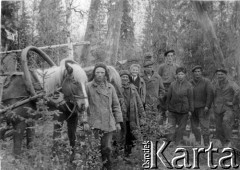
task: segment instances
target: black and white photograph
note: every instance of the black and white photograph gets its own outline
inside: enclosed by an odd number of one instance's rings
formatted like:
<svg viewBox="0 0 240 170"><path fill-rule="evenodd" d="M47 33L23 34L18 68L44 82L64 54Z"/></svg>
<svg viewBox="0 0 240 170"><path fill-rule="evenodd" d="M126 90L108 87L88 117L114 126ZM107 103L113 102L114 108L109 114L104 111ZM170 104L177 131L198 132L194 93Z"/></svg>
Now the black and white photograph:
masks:
<svg viewBox="0 0 240 170"><path fill-rule="evenodd" d="M196 169L205 170L240 169L240 0L1 0L0 73L0 170L133 170L156 169L162 170L175 169Z"/></svg>

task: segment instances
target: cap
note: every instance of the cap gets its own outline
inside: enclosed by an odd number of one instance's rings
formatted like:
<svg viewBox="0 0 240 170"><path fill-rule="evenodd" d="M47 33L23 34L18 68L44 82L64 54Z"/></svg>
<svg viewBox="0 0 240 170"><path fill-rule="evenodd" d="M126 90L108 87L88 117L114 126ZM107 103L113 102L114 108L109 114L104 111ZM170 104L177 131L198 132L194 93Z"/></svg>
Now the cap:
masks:
<svg viewBox="0 0 240 170"><path fill-rule="evenodd" d="M197 65L192 68L192 72L193 72L197 69L201 69L202 71L202 66L198 65Z"/></svg>
<svg viewBox="0 0 240 170"><path fill-rule="evenodd" d="M128 75L130 78L130 72L127 70L122 70L119 72L120 76L124 75Z"/></svg>
<svg viewBox="0 0 240 170"><path fill-rule="evenodd" d="M225 74L229 73L228 72L225 68L218 68L215 72L215 73L220 72L224 73Z"/></svg>
<svg viewBox="0 0 240 170"><path fill-rule="evenodd" d="M165 58L168 54L169 53L174 53L175 55L175 51L173 50L169 50L164 53Z"/></svg>

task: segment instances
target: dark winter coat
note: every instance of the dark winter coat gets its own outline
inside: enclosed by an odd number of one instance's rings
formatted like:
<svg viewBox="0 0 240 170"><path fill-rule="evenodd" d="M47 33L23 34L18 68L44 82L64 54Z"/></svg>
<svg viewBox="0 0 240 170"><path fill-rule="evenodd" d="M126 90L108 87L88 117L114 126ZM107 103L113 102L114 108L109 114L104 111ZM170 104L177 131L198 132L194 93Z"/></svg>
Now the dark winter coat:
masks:
<svg viewBox="0 0 240 170"><path fill-rule="evenodd" d="M193 88L193 92L194 108L201 108L206 107L210 108L213 101L213 88L211 83L209 79L203 77L201 78L200 78L198 82L194 81L194 79L191 79L190 82L192 84Z"/></svg>
<svg viewBox="0 0 240 170"><path fill-rule="evenodd" d="M125 104L127 106L129 106L129 109L126 109L128 113L126 113L124 114L124 118L126 121L130 121L130 125L132 124L138 128L140 127L140 119L145 117L145 113L141 99L137 91L137 90L133 84L130 84L126 87L122 86L122 92L124 97L126 96L129 98L124 100L126 101L124 102L130 102Z"/></svg>
<svg viewBox="0 0 240 170"><path fill-rule="evenodd" d="M141 99L143 104L145 103L146 93L146 85L144 79L142 77L138 76L139 80L138 91L138 93Z"/></svg>
<svg viewBox="0 0 240 170"><path fill-rule="evenodd" d="M154 104L151 102L155 101L159 101L160 96L163 96L165 92L165 90L163 84L162 78L157 74L159 73L154 72L150 79L149 79L145 73L143 76L143 78L145 82L146 86L146 96L145 103L148 104Z"/></svg>
<svg viewBox="0 0 240 170"><path fill-rule="evenodd" d="M214 110L216 113L220 113L224 112L228 110L232 110L234 105L236 105L239 103L236 103L239 93L239 87L235 82L226 79L224 83L220 86L218 82L214 84L214 102L213 106Z"/></svg>
<svg viewBox="0 0 240 170"><path fill-rule="evenodd" d="M170 86L168 91L167 98L166 107L168 111L178 113L184 113L193 112L194 108L193 99L193 89L191 83L186 80L184 80L181 82L177 80L173 82L172 82Z"/></svg>

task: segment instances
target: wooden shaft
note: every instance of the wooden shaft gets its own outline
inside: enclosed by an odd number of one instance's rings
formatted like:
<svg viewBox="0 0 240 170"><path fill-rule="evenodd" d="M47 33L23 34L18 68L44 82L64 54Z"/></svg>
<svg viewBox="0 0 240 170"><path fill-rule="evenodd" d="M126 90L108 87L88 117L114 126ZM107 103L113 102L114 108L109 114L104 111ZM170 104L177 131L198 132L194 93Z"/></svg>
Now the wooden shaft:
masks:
<svg viewBox="0 0 240 170"><path fill-rule="evenodd" d="M53 48L62 47L68 46L68 44L61 44L57 45L53 45L41 47L36 47L40 49L45 49L49 48L49 49ZM88 45L91 43L88 41L82 41L84 42L80 42L72 43L73 46L77 46L84 45L86 45L84 44ZM20 52L24 49L19 49L21 50L14 50L10 51L0 52L0 54L4 54L13 53Z"/></svg>
<svg viewBox="0 0 240 170"><path fill-rule="evenodd" d="M14 104L10 106L3 109L0 109L0 114L2 114L8 111L9 110L11 110L27 103L40 97L42 97L46 94L45 93L42 93L38 94L27 99L17 102Z"/></svg>

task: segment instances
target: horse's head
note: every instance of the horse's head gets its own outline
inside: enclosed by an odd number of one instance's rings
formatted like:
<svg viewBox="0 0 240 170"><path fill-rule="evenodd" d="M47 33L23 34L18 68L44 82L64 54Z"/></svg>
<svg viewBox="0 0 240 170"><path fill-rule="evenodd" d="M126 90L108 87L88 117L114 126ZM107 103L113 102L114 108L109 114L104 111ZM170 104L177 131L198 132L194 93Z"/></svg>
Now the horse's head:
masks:
<svg viewBox="0 0 240 170"><path fill-rule="evenodd" d="M71 60L65 60L64 66L62 71L63 73L63 77L61 85L62 89L62 93L64 94L64 97L67 102L70 102L77 105L80 110L85 110L88 106L88 102L87 95L86 91L85 84L87 81L87 77L84 71L75 61ZM62 68L63 65L64 64L60 64Z"/></svg>

